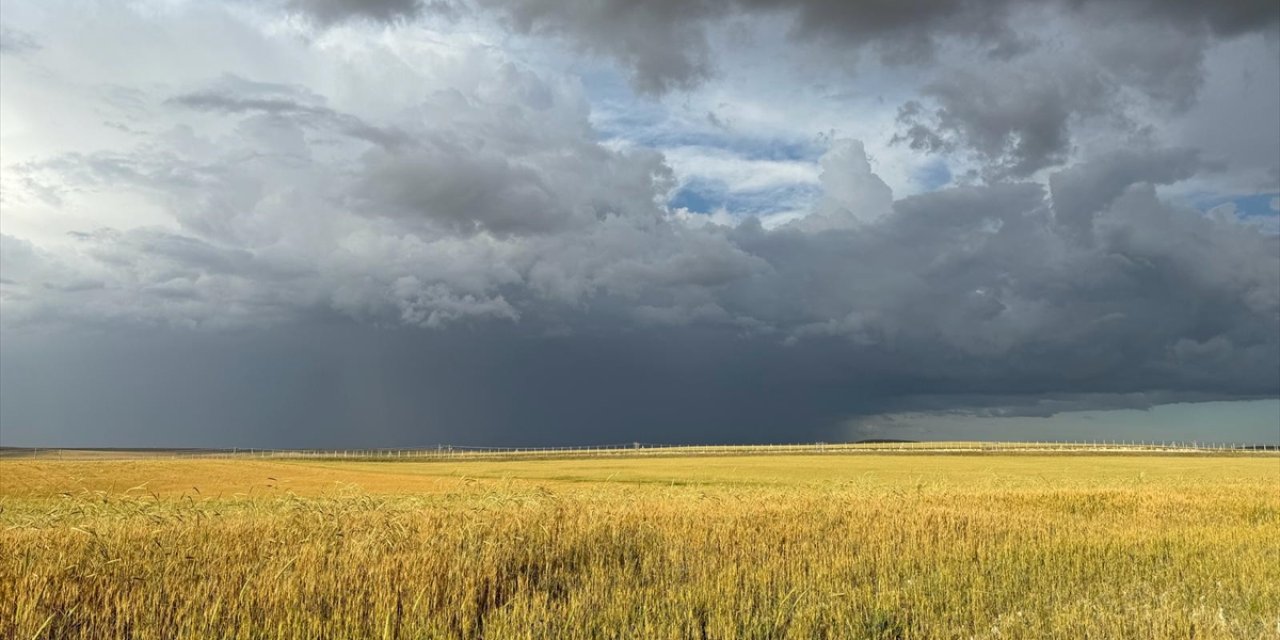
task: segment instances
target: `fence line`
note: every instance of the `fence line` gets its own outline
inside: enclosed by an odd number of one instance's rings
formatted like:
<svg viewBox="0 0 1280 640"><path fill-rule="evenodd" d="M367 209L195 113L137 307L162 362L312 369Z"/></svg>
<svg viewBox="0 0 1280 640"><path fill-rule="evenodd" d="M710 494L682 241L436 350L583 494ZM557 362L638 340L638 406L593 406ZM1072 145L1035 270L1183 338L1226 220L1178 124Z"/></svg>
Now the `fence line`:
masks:
<svg viewBox="0 0 1280 640"><path fill-rule="evenodd" d="M634 442L630 443L571 447L494 447L447 445L419 448L309 449L267 449L259 448L156 450L92 450L8 448L0 451L0 456L23 453L95 451L100 454L157 455L183 457L222 458L388 460L512 459L629 456L674 456L774 454L908 453L1092 452L1137 453L1220 453L1253 454L1280 453L1280 445L1266 444L1160 440L1098 439L1082 441L1030 441L1020 442L942 441L774 444L770 445L680 445Z"/></svg>

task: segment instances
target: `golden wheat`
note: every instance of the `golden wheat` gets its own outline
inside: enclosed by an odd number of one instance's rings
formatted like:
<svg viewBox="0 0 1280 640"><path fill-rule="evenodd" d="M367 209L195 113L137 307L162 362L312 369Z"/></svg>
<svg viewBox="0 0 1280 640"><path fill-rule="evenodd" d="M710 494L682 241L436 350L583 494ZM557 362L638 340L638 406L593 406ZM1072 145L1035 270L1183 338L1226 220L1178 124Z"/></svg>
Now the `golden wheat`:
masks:
<svg viewBox="0 0 1280 640"><path fill-rule="evenodd" d="M849 455L435 463L276 462L223 460L2 461L0 469L0 638L1276 638L1280 633L1280 463L1277 457L1053 456L865 456Z"/></svg>

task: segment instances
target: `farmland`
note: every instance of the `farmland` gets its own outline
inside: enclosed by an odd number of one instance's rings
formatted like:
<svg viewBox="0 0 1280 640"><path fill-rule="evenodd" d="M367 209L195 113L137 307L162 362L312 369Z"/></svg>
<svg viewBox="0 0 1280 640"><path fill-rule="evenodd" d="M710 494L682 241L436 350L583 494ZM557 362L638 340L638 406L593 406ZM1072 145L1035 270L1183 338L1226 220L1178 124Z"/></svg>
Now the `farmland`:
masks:
<svg viewBox="0 0 1280 640"><path fill-rule="evenodd" d="M0 637L29 638L357 638L1275 638L1280 635L1280 459L1271 453L1213 455L871 453L711 455L407 461L38 455L0 459Z"/></svg>

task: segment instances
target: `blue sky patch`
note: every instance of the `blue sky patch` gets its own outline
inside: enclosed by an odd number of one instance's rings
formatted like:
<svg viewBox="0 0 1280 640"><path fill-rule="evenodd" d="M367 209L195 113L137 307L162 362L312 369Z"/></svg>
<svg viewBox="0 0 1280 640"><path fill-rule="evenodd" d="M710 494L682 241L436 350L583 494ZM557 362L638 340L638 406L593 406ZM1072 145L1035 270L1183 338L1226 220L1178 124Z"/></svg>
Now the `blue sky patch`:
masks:
<svg viewBox="0 0 1280 640"><path fill-rule="evenodd" d="M952 181L953 175L945 161L940 158L936 158L916 169L911 179L926 192L935 190L947 185Z"/></svg>
<svg viewBox="0 0 1280 640"><path fill-rule="evenodd" d="M821 189L815 185L791 185L779 188L745 192L729 192L723 183L716 181L703 181L695 180L687 183L678 190L668 203L671 208L685 208L694 213L710 213L722 208L734 215L764 215L810 207L821 195Z"/></svg>
<svg viewBox="0 0 1280 640"><path fill-rule="evenodd" d="M1271 216L1280 215L1272 206L1272 201L1280 196L1279 192L1245 195L1233 195L1201 196L1193 197L1192 201L1197 208L1206 211L1223 204L1231 203L1235 205L1237 215L1242 217Z"/></svg>
<svg viewBox="0 0 1280 640"><path fill-rule="evenodd" d="M692 212L701 213L710 213L722 205L722 199L716 197L707 190L697 189L695 185L689 184L679 189L669 202L669 206L673 208L684 208Z"/></svg>

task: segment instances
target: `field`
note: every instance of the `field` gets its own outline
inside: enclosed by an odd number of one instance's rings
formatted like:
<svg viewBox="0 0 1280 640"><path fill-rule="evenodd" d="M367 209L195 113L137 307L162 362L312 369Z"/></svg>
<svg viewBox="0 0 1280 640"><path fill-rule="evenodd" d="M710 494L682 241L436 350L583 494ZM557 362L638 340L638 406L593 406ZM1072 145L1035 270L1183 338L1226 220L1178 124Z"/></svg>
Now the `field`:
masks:
<svg viewBox="0 0 1280 640"><path fill-rule="evenodd" d="M1280 638L1280 458L1273 454L1125 455L840 453L823 455L746 455L444 461L385 461L52 457L0 459L0 637L7 638L1247 638Z"/></svg>

